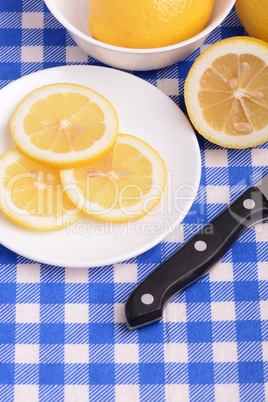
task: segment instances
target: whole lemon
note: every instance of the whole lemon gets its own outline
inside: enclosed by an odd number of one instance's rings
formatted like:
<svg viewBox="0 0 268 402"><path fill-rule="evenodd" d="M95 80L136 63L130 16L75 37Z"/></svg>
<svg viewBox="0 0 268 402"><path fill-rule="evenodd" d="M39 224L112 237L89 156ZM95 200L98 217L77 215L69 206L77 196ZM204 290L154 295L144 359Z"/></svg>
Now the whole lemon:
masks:
<svg viewBox="0 0 268 402"><path fill-rule="evenodd" d="M94 38L102 42L121 47L136 48L153 48L166 46L181 42L190 38L202 31L208 23L212 14L215 0L90 0L89 29Z"/></svg>
<svg viewBox="0 0 268 402"><path fill-rule="evenodd" d="M263 40L268 42L268 0L237 0L235 6L237 14L241 21L245 29L250 36Z"/></svg>

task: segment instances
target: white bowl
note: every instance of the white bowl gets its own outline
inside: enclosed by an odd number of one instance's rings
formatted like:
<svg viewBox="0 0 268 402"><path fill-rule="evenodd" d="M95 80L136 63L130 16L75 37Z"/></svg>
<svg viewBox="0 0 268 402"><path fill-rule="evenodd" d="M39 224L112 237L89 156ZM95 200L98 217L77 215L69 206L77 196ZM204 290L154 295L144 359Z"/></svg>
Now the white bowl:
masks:
<svg viewBox="0 0 268 402"><path fill-rule="evenodd" d="M235 0L215 0L214 10L210 21L208 25L202 32L187 40L174 45L159 48L143 49L135 49L119 47L107 44L99 41L93 38L88 28L89 4L89 0L44 0L48 8L55 17L68 31L78 45L88 54L98 60L108 65L127 70L149 70L162 68L173 64L185 58L200 46L206 38L226 17L234 5Z"/></svg>

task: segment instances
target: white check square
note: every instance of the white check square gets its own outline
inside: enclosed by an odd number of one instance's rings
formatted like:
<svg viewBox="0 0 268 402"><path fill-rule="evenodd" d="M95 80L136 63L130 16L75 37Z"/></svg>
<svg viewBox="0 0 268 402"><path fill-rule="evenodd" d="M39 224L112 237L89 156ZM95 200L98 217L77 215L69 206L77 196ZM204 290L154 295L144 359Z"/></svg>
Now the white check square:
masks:
<svg viewBox="0 0 268 402"><path fill-rule="evenodd" d="M263 341L262 345L263 353L263 361L264 361L268 362L268 341Z"/></svg>
<svg viewBox="0 0 268 402"><path fill-rule="evenodd" d="M258 279L261 281L268 281L268 262L258 262Z"/></svg>
<svg viewBox="0 0 268 402"><path fill-rule="evenodd" d="M65 363L88 363L89 361L89 345L85 344L65 344Z"/></svg>
<svg viewBox="0 0 268 402"><path fill-rule="evenodd" d="M17 282L22 283L39 283L40 281L40 264L19 264L21 263L17 264Z"/></svg>
<svg viewBox="0 0 268 402"><path fill-rule="evenodd" d="M227 150L223 149L209 149L205 150L205 156L206 166L209 167L227 167L228 165L228 157Z"/></svg>
<svg viewBox="0 0 268 402"><path fill-rule="evenodd" d="M86 62L88 61L88 57L87 53L83 51L80 47L76 46L67 46L66 49L66 62Z"/></svg>
<svg viewBox="0 0 268 402"><path fill-rule="evenodd" d="M167 384L165 385L166 397L166 401L171 402L189 402L189 385L187 384Z"/></svg>
<svg viewBox="0 0 268 402"><path fill-rule="evenodd" d="M115 344L114 346L114 350L115 362L118 363L138 363L139 361L139 348L138 344L133 344L129 343L131 344Z"/></svg>
<svg viewBox="0 0 268 402"><path fill-rule="evenodd" d="M38 402L39 400L39 389L38 385L22 384L15 384L14 387L14 402Z"/></svg>
<svg viewBox="0 0 268 402"><path fill-rule="evenodd" d="M157 88L161 90L163 92L168 95L179 95L179 90L178 79L176 78L164 78L162 79L158 79L157 82Z"/></svg>
<svg viewBox="0 0 268 402"><path fill-rule="evenodd" d="M125 304L123 303L115 303L114 306L114 322L117 323L124 323L125 321Z"/></svg>
<svg viewBox="0 0 268 402"><path fill-rule="evenodd" d="M235 303L233 302L212 302L211 305L211 312L212 320L215 321L231 321L235 320Z"/></svg>
<svg viewBox="0 0 268 402"><path fill-rule="evenodd" d="M122 384L118 385L115 385L115 402L138 402L139 400L139 386L137 385L131 385Z"/></svg>
<svg viewBox="0 0 268 402"><path fill-rule="evenodd" d="M261 320L268 320L268 301L260 301L260 310Z"/></svg>
<svg viewBox="0 0 268 402"><path fill-rule="evenodd" d="M19 323L39 323L40 321L40 305L36 303L17 303L16 306L16 322Z"/></svg>
<svg viewBox="0 0 268 402"><path fill-rule="evenodd" d="M210 203L214 203L225 204L229 203L229 186L207 186L207 190L206 188L207 194L207 202Z"/></svg>
<svg viewBox="0 0 268 402"><path fill-rule="evenodd" d="M236 342L214 342L213 345L213 358L214 362L237 362L237 346Z"/></svg>
<svg viewBox="0 0 268 402"><path fill-rule="evenodd" d="M88 283L88 269L82 268L66 268L65 271L65 282L68 283Z"/></svg>
<svg viewBox="0 0 268 402"><path fill-rule="evenodd" d="M219 263L211 270L210 275L210 281L216 282L223 281L233 281L233 267L232 263Z"/></svg>
<svg viewBox="0 0 268 402"><path fill-rule="evenodd" d="M122 263L118 264L114 264L114 281L118 283L127 282L137 282L137 264L133 263Z"/></svg>
<svg viewBox="0 0 268 402"><path fill-rule="evenodd" d="M164 311L164 318L165 322L186 322L186 303L176 303L170 302L166 307Z"/></svg>
<svg viewBox="0 0 268 402"><path fill-rule="evenodd" d="M68 323L88 323L89 319L89 305L86 303L66 303L65 306L65 322Z"/></svg>
<svg viewBox="0 0 268 402"><path fill-rule="evenodd" d="M21 61L24 62L43 62L43 46L22 46L21 49Z"/></svg>
<svg viewBox="0 0 268 402"><path fill-rule="evenodd" d="M88 402L89 400L89 386L87 385L81 385L75 384L77 385L65 385L64 388L64 402Z"/></svg>
<svg viewBox="0 0 268 402"><path fill-rule="evenodd" d="M165 351L165 362L170 363L187 363L188 361L188 355L187 344L185 343L167 343L164 345Z"/></svg>
<svg viewBox="0 0 268 402"><path fill-rule="evenodd" d="M22 28L25 29L43 29L44 21L44 16L43 12L23 12L22 15Z"/></svg>
<svg viewBox="0 0 268 402"><path fill-rule="evenodd" d="M25 363L32 364L39 363L39 345L37 344L16 344L15 347L15 363Z"/></svg>
<svg viewBox="0 0 268 402"><path fill-rule="evenodd" d="M215 402L238 402L240 401L239 394L239 385L237 384L215 384Z"/></svg>

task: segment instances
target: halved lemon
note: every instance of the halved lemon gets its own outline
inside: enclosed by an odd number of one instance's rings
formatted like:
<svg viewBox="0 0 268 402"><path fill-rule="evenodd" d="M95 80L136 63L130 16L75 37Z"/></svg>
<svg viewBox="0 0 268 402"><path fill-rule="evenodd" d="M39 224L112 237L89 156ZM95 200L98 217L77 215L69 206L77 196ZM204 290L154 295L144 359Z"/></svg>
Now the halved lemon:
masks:
<svg viewBox="0 0 268 402"><path fill-rule="evenodd" d="M188 113L193 124L199 133L212 142L224 147L235 148L247 148L261 144L268 140L268 44L257 39L246 37L234 37L220 41L208 48L194 63L187 77L185 84L185 100Z"/></svg>
<svg viewBox="0 0 268 402"><path fill-rule="evenodd" d="M115 143L118 130L118 120L116 112L111 103L103 96L89 88L79 85L67 83L59 83L44 86L36 89L29 93L20 103L14 112L11 121L11 132L17 147L30 157L42 162L61 168L72 167L98 157L109 150Z"/></svg>
<svg viewBox="0 0 268 402"><path fill-rule="evenodd" d="M101 158L83 166L61 171L61 178L64 189L72 202L80 209L92 217L103 221L118 222L123 222L139 218L145 215L155 207L160 200L164 190L166 181L166 172L165 163L156 151L149 145L143 141L133 136L125 134L119 134L116 143L111 151Z"/></svg>
<svg viewBox="0 0 268 402"><path fill-rule="evenodd" d="M4 153L0 158L0 209L9 219L18 224L27 228L42 230L52 230L59 229L73 223L78 220L82 213L74 205L65 194L60 179L59 170L52 167L45 166L35 162L23 154L16 148Z"/></svg>

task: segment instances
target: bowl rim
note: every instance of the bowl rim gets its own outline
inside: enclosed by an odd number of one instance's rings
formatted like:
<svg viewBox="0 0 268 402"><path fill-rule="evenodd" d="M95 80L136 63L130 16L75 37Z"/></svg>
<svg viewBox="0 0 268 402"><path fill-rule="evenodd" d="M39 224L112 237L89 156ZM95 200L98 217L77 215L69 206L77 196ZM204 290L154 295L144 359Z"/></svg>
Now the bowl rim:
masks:
<svg viewBox="0 0 268 402"><path fill-rule="evenodd" d="M55 5L55 0L44 0L47 7L57 20L69 31L81 39L94 45L98 47L104 48L108 50L119 51L123 53L136 54L145 54L160 53L177 49L191 44L198 41L212 32L215 28L219 26L221 22L225 19L230 12L234 5L237 0L228 0L226 6L213 22L198 34L194 36L187 40L171 45L162 47L152 48L129 48L112 45L102 42L89 36L82 32L68 21L61 13L59 13Z"/></svg>

